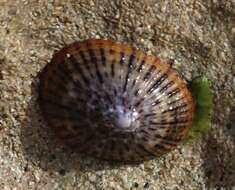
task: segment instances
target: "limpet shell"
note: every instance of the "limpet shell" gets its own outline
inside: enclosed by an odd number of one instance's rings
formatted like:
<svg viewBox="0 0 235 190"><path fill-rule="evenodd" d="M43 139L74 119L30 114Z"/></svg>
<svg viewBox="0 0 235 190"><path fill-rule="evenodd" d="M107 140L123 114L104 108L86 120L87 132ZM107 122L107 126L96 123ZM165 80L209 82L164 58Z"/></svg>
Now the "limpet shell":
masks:
<svg viewBox="0 0 235 190"><path fill-rule="evenodd" d="M164 154L175 148L178 144L184 140L190 127L191 127L194 113L194 105L191 93L188 89L185 82L169 64L163 62L157 57L148 55L130 46L108 40L91 39L86 41L73 43L54 54L52 60L43 70L40 74L39 95L39 103L44 117L48 124L66 144L78 151L103 159L125 161L138 161L147 160Z"/></svg>

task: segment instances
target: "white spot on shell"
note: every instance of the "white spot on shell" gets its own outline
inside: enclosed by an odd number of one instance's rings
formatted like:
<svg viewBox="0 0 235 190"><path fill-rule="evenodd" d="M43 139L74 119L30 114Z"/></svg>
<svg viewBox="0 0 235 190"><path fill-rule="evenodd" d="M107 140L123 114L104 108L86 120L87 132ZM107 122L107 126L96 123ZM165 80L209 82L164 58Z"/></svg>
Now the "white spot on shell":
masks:
<svg viewBox="0 0 235 190"><path fill-rule="evenodd" d="M123 114L118 114L117 119L116 117L116 122L117 126L121 127L122 128L127 128L131 126L131 122L130 115L125 113L124 114L122 113Z"/></svg>

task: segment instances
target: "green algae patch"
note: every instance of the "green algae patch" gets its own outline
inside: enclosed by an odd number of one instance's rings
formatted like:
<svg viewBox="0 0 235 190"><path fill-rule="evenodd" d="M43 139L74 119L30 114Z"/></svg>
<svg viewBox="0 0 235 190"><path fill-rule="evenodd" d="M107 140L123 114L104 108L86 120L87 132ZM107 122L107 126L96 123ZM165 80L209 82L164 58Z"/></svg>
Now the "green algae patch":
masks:
<svg viewBox="0 0 235 190"><path fill-rule="evenodd" d="M213 95L210 89L210 83L209 81L205 76L194 79L191 83L190 86L192 91L195 104L195 114L194 118L193 125L189 132L189 137L192 139L197 139L209 131L211 124L211 119L213 108Z"/></svg>

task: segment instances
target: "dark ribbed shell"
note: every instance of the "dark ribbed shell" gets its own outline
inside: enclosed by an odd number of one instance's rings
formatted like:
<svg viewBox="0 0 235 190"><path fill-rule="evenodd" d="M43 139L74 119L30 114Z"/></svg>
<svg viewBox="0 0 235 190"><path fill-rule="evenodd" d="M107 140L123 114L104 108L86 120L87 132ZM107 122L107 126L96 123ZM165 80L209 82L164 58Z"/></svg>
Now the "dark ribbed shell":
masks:
<svg viewBox="0 0 235 190"><path fill-rule="evenodd" d="M147 55L129 46L113 42L109 40L85 40L87 41L75 43L64 48L54 55L52 60L43 70L40 75L40 90L39 97L41 110L47 122L64 142L71 147L81 152L104 159L126 161L137 161L146 160L163 154L168 152L177 146L186 136L188 130L192 123L194 108L192 96L185 83L171 67L171 66L161 61L156 57Z"/></svg>

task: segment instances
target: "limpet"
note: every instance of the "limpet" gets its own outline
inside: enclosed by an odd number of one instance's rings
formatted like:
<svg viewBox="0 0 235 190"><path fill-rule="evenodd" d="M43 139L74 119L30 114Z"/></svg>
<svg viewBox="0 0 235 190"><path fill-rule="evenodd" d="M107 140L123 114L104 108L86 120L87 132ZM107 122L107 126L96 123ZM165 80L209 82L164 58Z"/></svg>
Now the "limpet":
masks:
<svg viewBox="0 0 235 190"><path fill-rule="evenodd" d="M194 113L194 105L191 93L188 89L186 83L169 64L163 62L157 57L148 55L130 46L108 40L91 39L81 42L76 42L66 47L54 54L52 60L43 70L40 74L39 95L39 102L42 113L49 126L54 129L55 133L68 145L77 151L103 159L123 161L139 161L151 159L162 155L174 149L178 144L184 140L190 127L191 127Z"/></svg>

